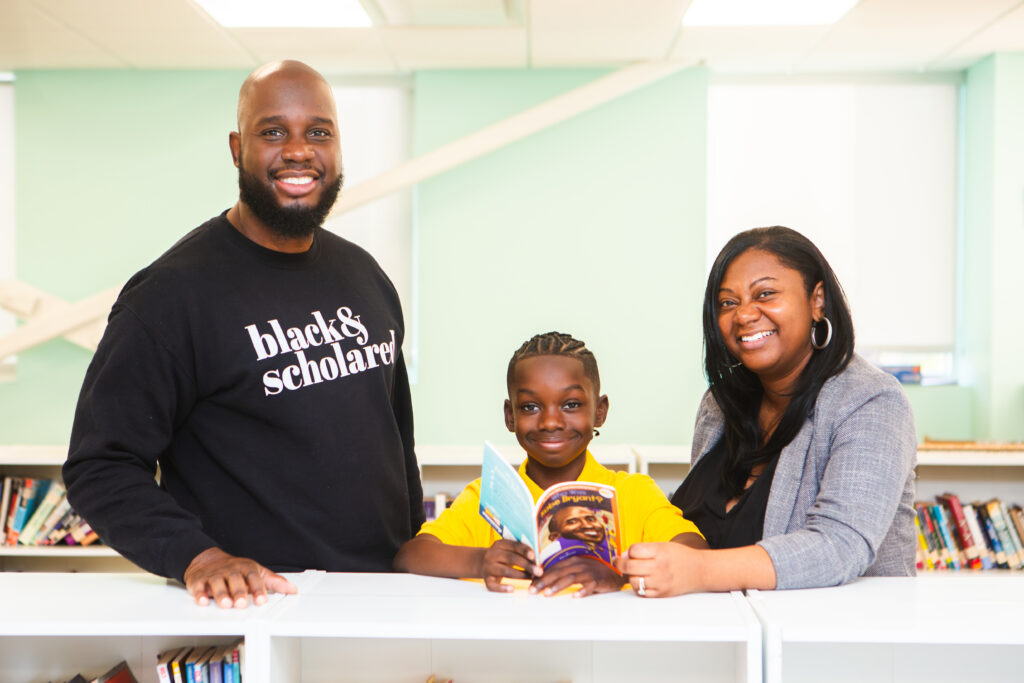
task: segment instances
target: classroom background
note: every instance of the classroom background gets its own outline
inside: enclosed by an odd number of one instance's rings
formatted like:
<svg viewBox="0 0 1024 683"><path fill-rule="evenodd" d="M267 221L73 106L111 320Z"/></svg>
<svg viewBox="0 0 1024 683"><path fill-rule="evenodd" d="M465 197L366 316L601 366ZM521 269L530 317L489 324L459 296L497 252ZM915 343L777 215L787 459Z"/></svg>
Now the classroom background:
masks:
<svg viewBox="0 0 1024 683"><path fill-rule="evenodd" d="M241 81L254 66L278 58L298 58L323 71L337 88L347 186L328 227L365 245L379 258L403 295L418 444L514 443L501 422L505 366L515 347L535 333L556 329L586 340L597 356L612 409L600 439L611 443L688 444L702 391L701 302L710 260L730 234L759 225L786 224L812 237L834 265L850 297L861 351L880 363L923 366L923 382L907 387L921 439L1017 441L1024 439L1024 318L1018 306L1024 237L1024 3L990 0L860 0L831 24L735 26L685 24L698 0L465 0L361 0L371 25L346 28L278 28L221 26L195 2L14 0L0 14L0 267L0 343L40 316L17 307L47 304L51 325L72 319L91 298L114 290L188 231L235 202L238 186L227 143ZM62 334L5 358L0 369L0 445L66 445L79 388L92 351ZM425 158L434 162L413 185L393 174ZM348 196L375 198L351 210L341 210ZM97 331L94 315L78 331Z"/></svg>

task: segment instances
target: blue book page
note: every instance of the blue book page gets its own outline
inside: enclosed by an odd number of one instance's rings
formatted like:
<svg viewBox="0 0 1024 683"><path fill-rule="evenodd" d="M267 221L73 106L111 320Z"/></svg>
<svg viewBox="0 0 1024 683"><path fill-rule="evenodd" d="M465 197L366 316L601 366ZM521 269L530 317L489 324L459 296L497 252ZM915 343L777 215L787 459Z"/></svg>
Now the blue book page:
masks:
<svg viewBox="0 0 1024 683"><path fill-rule="evenodd" d="M534 512L534 502L526 485L515 468L510 465L489 442L485 442L481 478L480 513L489 524L504 538L519 541L533 548L535 552L539 551L537 525Z"/></svg>

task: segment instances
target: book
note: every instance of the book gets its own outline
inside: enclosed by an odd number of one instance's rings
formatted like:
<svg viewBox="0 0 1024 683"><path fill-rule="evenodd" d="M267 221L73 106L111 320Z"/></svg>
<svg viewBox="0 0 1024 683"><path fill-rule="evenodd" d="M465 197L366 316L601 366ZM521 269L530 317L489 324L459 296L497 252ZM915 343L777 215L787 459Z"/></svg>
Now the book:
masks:
<svg viewBox="0 0 1024 683"><path fill-rule="evenodd" d="M40 480L26 476L23 481L19 494L16 507L13 511L13 518L9 524L5 543L10 546L16 545L20 532L35 506L36 498L40 484Z"/></svg>
<svg viewBox="0 0 1024 683"><path fill-rule="evenodd" d="M233 683L241 683L242 675L244 668L244 640L239 640L234 645L232 649L232 679Z"/></svg>
<svg viewBox="0 0 1024 683"><path fill-rule="evenodd" d="M48 482L44 493L19 534L18 541L19 545L32 545L39 530L57 505L65 498L66 490L61 482L55 480Z"/></svg>
<svg viewBox="0 0 1024 683"><path fill-rule="evenodd" d="M1024 566L1024 544L1010 515L1008 508L1002 500L996 499L1001 515L1006 525L1009 536L1015 547L1022 566Z"/></svg>
<svg viewBox="0 0 1024 683"><path fill-rule="evenodd" d="M948 552L944 549L938 536L937 530L935 528L933 519L928 509L928 504L923 502L919 502L914 504L929 548L929 555L935 568L939 570L944 570L948 568Z"/></svg>
<svg viewBox="0 0 1024 683"><path fill-rule="evenodd" d="M14 521L20 501L25 482L25 478L15 477L12 480L12 485L5 524L0 535L0 544L6 545L10 545L7 539L12 537Z"/></svg>
<svg viewBox="0 0 1024 683"><path fill-rule="evenodd" d="M987 506L983 503L975 501L972 504L977 515L979 524L990 547L995 559L995 567L1005 569L1009 568L1007 558L1000 540L992 521L988 513Z"/></svg>
<svg viewBox="0 0 1024 683"><path fill-rule="evenodd" d="M936 528L943 544L947 550L949 559L948 564L951 569L960 570L963 565L961 558L962 550L956 542L954 538L944 512L944 508L938 504L930 504L928 508L933 517Z"/></svg>
<svg viewBox="0 0 1024 683"><path fill-rule="evenodd" d="M31 543L33 545L45 545L45 542L53 530L60 521L71 510L70 503L65 494L44 521L40 527Z"/></svg>
<svg viewBox="0 0 1024 683"><path fill-rule="evenodd" d="M1008 511L1012 522L1022 540L1024 540L1024 511L1020 506L1015 504L1009 507Z"/></svg>
<svg viewBox="0 0 1024 683"><path fill-rule="evenodd" d="M170 660L170 667L173 683L185 683L185 668L184 661L188 656L192 648L185 647L180 650L174 658Z"/></svg>
<svg viewBox="0 0 1024 683"><path fill-rule="evenodd" d="M972 504L968 503L962 506L964 516L968 526L974 539L979 553L982 569L992 569L995 565L995 560L991 550L979 526L977 514Z"/></svg>
<svg viewBox="0 0 1024 683"><path fill-rule="evenodd" d="M532 548L539 563L544 569L570 557L584 556L594 558L614 568L614 559L619 555L619 523L614 488L608 485L582 481L562 482L546 489L535 504L527 486L517 472L490 443L484 443L479 513L504 538L519 541Z"/></svg>
<svg viewBox="0 0 1024 683"><path fill-rule="evenodd" d="M208 662L210 655L215 648L210 646L205 648L201 647L194 648L192 653L185 659L187 683L205 683L203 666L204 662Z"/></svg>
<svg viewBox="0 0 1024 683"><path fill-rule="evenodd" d="M2 492L0 495L0 540L5 539L6 534L5 530L12 487L15 478L10 476L4 477Z"/></svg>
<svg viewBox="0 0 1024 683"><path fill-rule="evenodd" d="M936 497L938 501L946 510L953 521L952 530L957 537L963 550L966 566L972 569L982 569L981 554L967 521L961 502L956 494L944 493Z"/></svg>
<svg viewBox="0 0 1024 683"><path fill-rule="evenodd" d="M171 663L185 648L175 648L158 654L157 659L156 670L159 683L174 683L173 677L173 673L171 669Z"/></svg>
<svg viewBox="0 0 1024 683"><path fill-rule="evenodd" d="M915 565L918 570L931 569L936 568L929 555L929 549L922 530L919 515L915 513L914 518L914 524L918 543L915 552Z"/></svg>
<svg viewBox="0 0 1024 683"><path fill-rule="evenodd" d="M69 509L47 537L45 545L55 545L63 541L73 527L81 521L80 517L73 509Z"/></svg>
<svg viewBox="0 0 1024 683"><path fill-rule="evenodd" d="M95 679L94 683L139 683L136 679L125 661L121 661L111 669L102 675Z"/></svg>
<svg viewBox="0 0 1024 683"><path fill-rule="evenodd" d="M999 540L1004 550L1009 568L1014 569L1020 568L1024 563L1021 554L1010 535L1006 521L1003 517L999 499L993 499L985 503L988 515L992 522Z"/></svg>

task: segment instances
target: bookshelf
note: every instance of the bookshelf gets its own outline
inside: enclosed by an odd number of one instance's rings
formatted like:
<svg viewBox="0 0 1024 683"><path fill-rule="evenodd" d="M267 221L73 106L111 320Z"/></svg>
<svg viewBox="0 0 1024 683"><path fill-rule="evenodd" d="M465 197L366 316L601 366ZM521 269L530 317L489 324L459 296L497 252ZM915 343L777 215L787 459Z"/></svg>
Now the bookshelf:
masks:
<svg viewBox="0 0 1024 683"><path fill-rule="evenodd" d="M138 571L136 567L111 548L99 545L92 545L84 547L57 546L43 547L10 546L0 545L0 571L57 571L72 570L125 572ZM0 479L10 475L57 479L61 477L61 468L67 456L67 446L27 445L0 446Z"/></svg>
<svg viewBox="0 0 1024 683"><path fill-rule="evenodd" d="M267 606L237 610L195 607L185 590L148 575L88 574L0 574L0 680L45 681L70 677L75 671L100 672L124 658L141 683L156 683L154 663L158 652L174 646L223 643L245 638L245 683L332 683L346 681L424 681L431 673L461 681L613 681L630 680L665 681L755 682L761 679L761 630L753 611L742 593L693 595L661 600L639 600L629 591L575 600L568 596L545 597L488 593L480 583L395 574L331 574L310 572L289 576L300 588L297 596L273 596Z"/></svg>
<svg viewBox="0 0 1024 683"><path fill-rule="evenodd" d="M764 633L764 683L798 683L816 681L927 681L931 683L970 681L1002 682L1019 681L1024 667L1024 632L1018 620L1024 604L1020 573L988 572L964 574L927 574L913 578L862 578L844 586L820 589L768 592L748 591L748 599L760 619Z"/></svg>

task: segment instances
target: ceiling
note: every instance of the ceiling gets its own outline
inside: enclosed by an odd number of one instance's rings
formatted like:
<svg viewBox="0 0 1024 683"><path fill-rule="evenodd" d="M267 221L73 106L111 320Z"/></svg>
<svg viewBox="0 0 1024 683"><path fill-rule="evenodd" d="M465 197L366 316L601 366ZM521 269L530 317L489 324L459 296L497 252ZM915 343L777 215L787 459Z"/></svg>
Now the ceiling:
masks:
<svg viewBox="0 0 1024 683"><path fill-rule="evenodd" d="M40 68L247 68L285 57L300 59L329 74L402 74L419 69L605 67L647 60L672 60L709 66L713 71L727 73L945 72L961 70L994 51L1024 51L1024 0L862 0L836 24L824 27L681 27L681 19L691 0L360 0L376 23L372 29L230 29L219 26L191 0L0 0L0 71Z"/></svg>

